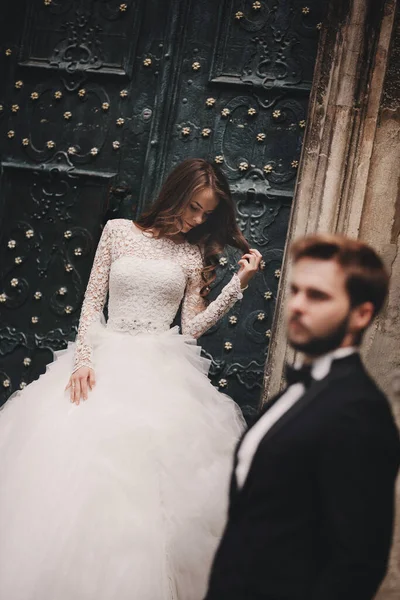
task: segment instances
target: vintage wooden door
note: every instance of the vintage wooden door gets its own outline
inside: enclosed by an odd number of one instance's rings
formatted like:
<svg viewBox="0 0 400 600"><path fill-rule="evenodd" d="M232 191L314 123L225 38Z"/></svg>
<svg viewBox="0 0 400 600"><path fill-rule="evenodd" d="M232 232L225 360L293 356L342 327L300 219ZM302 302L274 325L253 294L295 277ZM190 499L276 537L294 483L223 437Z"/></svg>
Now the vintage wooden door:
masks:
<svg viewBox="0 0 400 600"><path fill-rule="evenodd" d="M251 245L263 252L263 268L245 295L245 299L200 340L206 354L213 358L211 381L239 401L247 417L257 410L302 140L324 3L319 0L169 0L27 0L2 6L0 65L0 220L0 402L43 372L53 353L75 338L82 298L102 225L109 217L135 218L152 200L167 172L186 157L205 157L221 165L229 180L236 201L239 224ZM235 272L238 253L229 249L221 256L214 296Z"/></svg>

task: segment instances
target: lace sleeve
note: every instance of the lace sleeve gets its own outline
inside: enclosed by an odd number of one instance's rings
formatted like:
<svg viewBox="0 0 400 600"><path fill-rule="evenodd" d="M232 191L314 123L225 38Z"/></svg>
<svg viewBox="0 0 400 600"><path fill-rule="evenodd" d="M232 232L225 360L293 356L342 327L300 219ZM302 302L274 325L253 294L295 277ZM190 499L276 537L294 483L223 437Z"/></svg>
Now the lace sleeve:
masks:
<svg viewBox="0 0 400 600"><path fill-rule="evenodd" d="M201 275L202 266L201 257L188 280L182 307L181 321L183 334L192 336L196 339L211 327L235 304L237 300L242 299L243 295L240 288L240 281L236 273L232 278L230 282L224 287L218 297L207 306L204 300L200 295L200 290L204 284Z"/></svg>
<svg viewBox="0 0 400 600"><path fill-rule="evenodd" d="M92 349L85 338L89 327L93 322L100 319L103 311L108 289L109 274L111 263L111 237L109 221L105 226L96 252L82 307L76 343L74 362L74 371L83 366L93 368L92 359Z"/></svg>

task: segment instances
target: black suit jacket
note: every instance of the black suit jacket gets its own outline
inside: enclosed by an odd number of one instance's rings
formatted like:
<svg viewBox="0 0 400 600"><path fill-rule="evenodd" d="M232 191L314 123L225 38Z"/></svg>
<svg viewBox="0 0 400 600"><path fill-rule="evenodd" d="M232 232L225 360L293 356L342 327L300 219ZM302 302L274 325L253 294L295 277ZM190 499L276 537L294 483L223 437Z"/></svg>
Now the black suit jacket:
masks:
<svg viewBox="0 0 400 600"><path fill-rule="evenodd" d="M326 379L313 383L301 399L266 433L255 454L243 488L238 490L234 470L231 483L229 517L226 529L214 561L206 600L371 600L386 571L392 536L395 480L399 465L400 451L399 435L386 399L365 371L357 353L346 358L334 361ZM268 411L279 396L264 409Z"/></svg>

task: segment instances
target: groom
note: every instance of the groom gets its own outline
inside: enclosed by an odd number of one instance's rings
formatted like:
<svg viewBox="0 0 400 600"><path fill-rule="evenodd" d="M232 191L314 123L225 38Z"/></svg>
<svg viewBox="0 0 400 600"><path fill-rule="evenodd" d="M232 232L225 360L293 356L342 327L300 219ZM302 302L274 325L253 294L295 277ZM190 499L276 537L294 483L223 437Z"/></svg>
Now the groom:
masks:
<svg viewBox="0 0 400 600"><path fill-rule="evenodd" d="M287 370L287 387L267 405L255 424L244 436L237 449L231 483L229 520L214 561L206 600L371 600L386 572L392 536L395 480L398 469L400 449L399 437L387 400L364 369L358 350L364 332L384 303L388 286L388 276L378 255L363 243L338 236L315 235L298 241L292 248L293 268L287 314L287 336L292 347L303 354L304 362Z"/></svg>

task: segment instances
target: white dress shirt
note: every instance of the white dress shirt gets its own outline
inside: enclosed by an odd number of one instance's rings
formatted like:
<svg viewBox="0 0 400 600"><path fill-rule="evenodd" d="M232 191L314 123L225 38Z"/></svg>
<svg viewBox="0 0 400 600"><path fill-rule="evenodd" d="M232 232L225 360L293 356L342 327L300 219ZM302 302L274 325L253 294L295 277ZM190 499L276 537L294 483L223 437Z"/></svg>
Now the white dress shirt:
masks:
<svg viewBox="0 0 400 600"><path fill-rule="evenodd" d="M242 488L246 480L253 458L260 443L271 427L302 397L306 390L303 383L297 383L288 387L286 391L275 403L257 422L248 432L245 436L238 451L238 462L235 473L238 487ZM334 359L343 358L352 354L358 350L354 347L348 347L344 348L339 348L315 360L312 365L311 375L314 380L321 380L327 376L329 372ZM295 368L300 368L301 363L298 363Z"/></svg>

